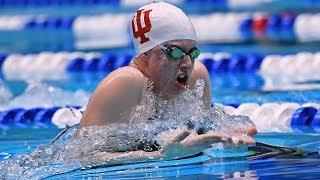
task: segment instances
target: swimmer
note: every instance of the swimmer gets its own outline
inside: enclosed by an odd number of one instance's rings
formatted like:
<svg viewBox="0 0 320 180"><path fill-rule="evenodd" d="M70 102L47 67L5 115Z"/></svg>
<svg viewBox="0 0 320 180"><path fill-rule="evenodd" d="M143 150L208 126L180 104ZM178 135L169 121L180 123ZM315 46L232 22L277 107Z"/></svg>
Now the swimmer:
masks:
<svg viewBox="0 0 320 180"><path fill-rule="evenodd" d="M190 20L182 10L170 4L161 2L147 5L138 9L131 21L131 32L136 52L136 56L130 65L125 67L120 68L112 72L102 80L90 98L86 109L78 127L78 136L81 128L92 126L109 126L119 124L129 124L132 117L137 107L144 103L146 97L145 93L149 83L152 82L152 91L158 99L167 101L178 96L188 89L193 89L198 79L203 79L205 83L202 99L204 105L206 109L210 109L211 99L211 88L209 75L205 66L201 62L194 60L199 56L200 52L197 47L197 43L195 30ZM240 127L234 127L235 131L243 131L243 135L236 137L221 136L210 132L199 134L195 133L187 128L181 128L169 133L165 135L167 141L160 145L162 149L149 152L139 150L128 152L94 152L83 161L100 162L107 161L111 164L119 162L124 163L127 161L138 161L164 159L181 158L197 154L210 147L211 143L224 142L230 142L236 144L253 144L254 140L250 137L256 133L256 129L245 130Z"/></svg>

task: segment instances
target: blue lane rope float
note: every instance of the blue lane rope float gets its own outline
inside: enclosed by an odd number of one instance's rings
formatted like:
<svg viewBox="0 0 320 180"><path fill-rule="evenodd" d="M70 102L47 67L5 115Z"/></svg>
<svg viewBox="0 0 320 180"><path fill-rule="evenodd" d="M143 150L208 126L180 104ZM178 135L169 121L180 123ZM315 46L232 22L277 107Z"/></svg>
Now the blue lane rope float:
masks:
<svg viewBox="0 0 320 180"><path fill-rule="evenodd" d="M320 33L313 30L318 28L315 22L320 20L319 14L308 14L304 13L300 14L292 14L288 13L284 14L266 14L260 13L260 17L253 14L246 14L240 13L238 15L226 13L224 14L212 14L212 17L208 15L202 15L203 17L190 15L190 17L198 27L199 31L199 43L231 42L239 42L267 40L279 42L297 41L306 42L320 41ZM64 33L66 29L71 33L68 35L74 37L75 41L80 41L87 36L88 33L92 33L92 38L98 38L98 40L105 38L107 39L115 34L120 37L129 37L129 31L117 31L121 29L114 28L110 30L103 36L100 35L96 37L94 33L103 31L104 26L100 28L99 24L107 16L113 16L116 18L124 19L116 27L129 29L129 23L124 23L130 18L129 14L119 13L121 14L103 14L95 16L71 16L59 17L49 16L45 17L39 16L4 17L0 18L3 30L21 31L30 29L50 32L54 30L57 37L60 33ZM203 33L201 32L209 31L215 26L220 27L219 31L227 33L220 33L218 37L211 33ZM201 24L201 18L207 18L207 21L214 25L206 27L207 24ZM214 23L218 23L223 20L228 21L231 26L224 26ZM130 45L130 41L126 41L123 45ZM232 35L228 34L228 30L232 30ZM6 26L3 25L15 21L17 21ZM106 44L100 47L111 45L106 42Z"/></svg>
<svg viewBox="0 0 320 180"><path fill-rule="evenodd" d="M228 71L241 72L245 71L246 64L247 62L247 58L241 55L235 55L231 57L229 62L228 65Z"/></svg>
<svg viewBox="0 0 320 180"><path fill-rule="evenodd" d="M14 122L14 120L16 116L19 112L24 111L24 109L20 108L16 108L12 109L1 112L0 117L0 123L3 124L13 124Z"/></svg>
<svg viewBox="0 0 320 180"><path fill-rule="evenodd" d="M311 121L311 126L317 129L320 129L320 110L318 110L318 111L315 115L312 122Z"/></svg>
<svg viewBox="0 0 320 180"><path fill-rule="evenodd" d="M39 29L37 30L46 29L65 30L71 30L73 25L74 20L75 22L76 17L72 16L69 16L65 17L47 17L43 19L41 19L33 18L26 22L24 28L27 29Z"/></svg>
<svg viewBox="0 0 320 180"><path fill-rule="evenodd" d="M54 114L57 110L61 108L62 107L51 107L53 108L44 109L40 110L34 117L33 121L37 123L50 123L51 121L51 119Z"/></svg>
<svg viewBox="0 0 320 180"><path fill-rule="evenodd" d="M241 105L240 104L232 103L228 103L224 105L229 106L231 106L235 108L237 108ZM213 106L213 105L212 104L212 106Z"/></svg>
<svg viewBox="0 0 320 180"><path fill-rule="evenodd" d="M269 13L268 18L267 30L274 31L278 31L281 27L282 20L281 15L277 14L270 14Z"/></svg>
<svg viewBox="0 0 320 180"><path fill-rule="evenodd" d="M251 27L253 22L253 19L249 18L248 18L243 21L242 22L239 27L239 31L241 34L244 40L249 40L253 39L253 35L251 31Z"/></svg>
<svg viewBox="0 0 320 180"><path fill-rule="evenodd" d="M25 124L33 122L34 118L38 112L39 113L42 109L43 111L43 108L30 108L32 109L24 110L23 110L17 113L13 120L15 124L19 123L21 124Z"/></svg>
<svg viewBox="0 0 320 180"><path fill-rule="evenodd" d="M96 71L100 70L98 68L98 66L100 62L100 58L99 57L95 57L89 60L84 62L82 69L85 71Z"/></svg>
<svg viewBox="0 0 320 180"><path fill-rule="evenodd" d="M40 107L36 107L34 108L26 109L20 108L16 108L7 110L0 112L0 124L10 125L19 124L39 123L51 123L51 119L54 114L57 110L61 108L61 107L44 108Z"/></svg>
<svg viewBox="0 0 320 180"><path fill-rule="evenodd" d="M84 63L85 65L86 60L84 58L78 57L74 59L73 59L69 62L67 67L67 71L82 71L83 67Z"/></svg>
<svg viewBox="0 0 320 180"><path fill-rule="evenodd" d="M259 54L249 54L246 56L245 65L245 69L244 69L246 72L257 71L259 70L261 63L263 60L264 56Z"/></svg>
<svg viewBox="0 0 320 180"><path fill-rule="evenodd" d="M100 57L100 62L98 64L98 68L100 71L104 71L107 72L114 68L115 60L116 62L117 56L115 55L107 54L103 54L101 58Z"/></svg>
<svg viewBox="0 0 320 180"><path fill-rule="evenodd" d="M120 5L120 0L0 0L0 7L25 7L23 6L32 7L39 7L54 6L58 6L73 5L71 6L78 5Z"/></svg>
<svg viewBox="0 0 320 180"><path fill-rule="evenodd" d="M3 54L0 54L0 70L2 66L2 65L5 60L7 56Z"/></svg>
<svg viewBox="0 0 320 180"><path fill-rule="evenodd" d="M215 54L209 53L204 53L205 55L198 58L207 68L210 73L240 72L245 73L259 72L263 74L287 74L291 73L296 75L300 74L304 76L312 74L316 74L320 66L320 53L314 53L302 52L294 55L274 56L276 55L248 54L228 54L228 56L215 56ZM129 54L99 54L92 57L86 57L82 55L73 55L70 53L66 56L70 58L61 59L62 56L57 57L59 53L48 53L51 58L43 56L40 57L41 53L33 55L33 66L25 66L27 60L30 59L30 55L20 55L16 54L8 55L0 55L0 67L3 72L14 72L18 71L21 73L32 67L32 72L39 71L43 68L44 59L40 59L44 57L51 61L61 61L61 63L50 63L53 64L52 71L56 68L60 70L65 68L65 71L79 72L84 71L94 71L109 72L121 67L128 65L132 61L133 55ZM282 69L290 67L286 73ZM290 56L290 61L284 60ZM310 79L314 81L319 79Z"/></svg>
<svg viewBox="0 0 320 180"><path fill-rule="evenodd" d="M310 126L312 124L314 117L316 114L318 110L316 108L312 107L302 107L298 109L297 109L295 113L293 115L291 121L291 125L292 127L301 126Z"/></svg>
<svg viewBox="0 0 320 180"><path fill-rule="evenodd" d="M230 62L230 58L224 57L219 60L217 61L214 61L213 66L213 70L217 72L226 72L230 70L229 68L230 66L229 67Z"/></svg>
<svg viewBox="0 0 320 180"><path fill-rule="evenodd" d="M121 0L0 0L0 8L15 7L32 7L34 8L55 6L74 6L78 5L82 6L99 5L106 5L122 7L121 6L127 7L128 6L134 8L142 4L138 3L140 2L131 1L131 3L127 5ZM251 9L265 7L265 5L276 7L283 5L282 0L265 1L261 1L255 2L250 4L251 1L245 0L229 1L231 0L182 0L174 3L181 6L184 5L188 6L192 5L194 6L203 5L217 9L227 10L231 9L247 8ZM290 9L290 8L297 9L297 7L312 8L320 4L318 0L306 0L302 1L298 1L294 3L286 5L285 8Z"/></svg>
<svg viewBox="0 0 320 180"><path fill-rule="evenodd" d="M214 60L211 58L205 58L201 60L204 64L207 67L208 71L217 72L254 72L258 70L263 59L263 55L254 55L252 54L244 55L234 54L236 55L231 55L231 57L224 57L218 60Z"/></svg>
<svg viewBox="0 0 320 180"><path fill-rule="evenodd" d="M66 118L60 116L65 115L68 117L73 117L71 113L75 113L70 111L70 108L74 108L76 110L83 109L79 106L73 106L67 108L57 107L45 108L41 107L29 108L31 109L17 108L11 109L0 112L0 125L9 125L13 126L18 125L25 125L34 123L53 124L52 119L57 111L58 115L60 110L69 111L66 113L60 113L59 118L66 120ZM320 129L320 112L318 103L313 105L297 105L292 115L288 117L290 121L289 122L289 128L300 131L307 128ZM239 112L248 113L249 111L254 114L255 113L250 111L257 111L261 112L264 111L260 108L270 108L271 103L252 106L250 103L238 104L230 103L223 106L230 107L236 111L239 107ZM272 108L276 111L279 111L278 114L288 110L279 108L277 104L274 105L278 107ZM264 123L258 126L265 126L265 122L260 122L254 119L251 119L256 123ZM270 119L270 121L279 121L276 119ZM274 114L267 114L272 118ZM59 124L63 124L65 122L59 122ZM281 123L287 123L285 120ZM250 108L246 110L244 108ZM79 116L74 118L80 118ZM70 123L69 121L65 123ZM274 113L277 114L277 112Z"/></svg>
<svg viewBox="0 0 320 180"><path fill-rule="evenodd" d="M206 67L209 72L212 72L214 69L214 60L211 58L204 58L201 60L202 62Z"/></svg>
<svg viewBox="0 0 320 180"><path fill-rule="evenodd" d="M132 58L132 55L119 55L107 54L103 54L101 58L99 60L97 68L100 71L109 72L114 70L120 67L126 66L127 65L131 62Z"/></svg>
<svg viewBox="0 0 320 180"><path fill-rule="evenodd" d="M67 71L102 71L109 72L121 67L128 65L131 61L133 56L129 55L113 55L105 54L100 57L95 57L88 60L85 59L80 57L75 58L70 61L67 67Z"/></svg>

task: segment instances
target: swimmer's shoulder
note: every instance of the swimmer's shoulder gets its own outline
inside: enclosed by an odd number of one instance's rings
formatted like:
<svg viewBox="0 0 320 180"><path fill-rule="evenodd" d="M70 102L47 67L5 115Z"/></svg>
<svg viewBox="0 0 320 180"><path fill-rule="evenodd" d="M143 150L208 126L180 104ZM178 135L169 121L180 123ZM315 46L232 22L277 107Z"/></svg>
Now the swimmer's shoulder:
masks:
<svg viewBox="0 0 320 180"><path fill-rule="evenodd" d="M100 83L96 89L93 95L94 96L98 95L99 99L101 97L107 103L110 98L116 99L120 104L121 102L122 98L124 102L131 101L133 105L141 101L144 91L148 84L148 80L137 68L129 66L118 68L118 69L108 74Z"/></svg>
<svg viewBox="0 0 320 180"><path fill-rule="evenodd" d="M124 66L126 67L122 67L115 70L109 74L102 80L100 84L106 85L117 84L115 85L120 85L123 87L128 87L141 89L145 88L146 85L148 81L148 79L142 74L143 73L136 68L131 66Z"/></svg>
<svg viewBox="0 0 320 180"><path fill-rule="evenodd" d="M112 123L128 123L130 118L131 113L138 104L142 101L144 88L147 83L147 79L140 71L133 67L122 67L108 74L100 83L90 98L88 103L87 108L82 119L80 123L80 127L95 125L106 125Z"/></svg>
<svg viewBox="0 0 320 180"><path fill-rule="evenodd" d="M194 71L192 72L196 73L193 75L197 76L197 79L204 79L208 78L209 74L207 69L203 63L199 61L195 61L194 67Z"/></svg>
<svg viewBox="0 0 320 180"><path fill-rule="evenodd" d="M195 61L194 66L194 68L191 75L191 87L193 87L193 86L198 79L202 79L206 81L206 83L207 85L210 81L210 79L208 71L204 64L199 61Z"/></svg>
<svg viewBox="0 0 320 180"><path fill-rule="evenodd" d="M111 76L115 76L115 75L117 76L122 75L128 77L126 76L130 76L132 78L145 80L146 78L141 71L136 68L132 66L125 66L120 68L119 68L113 71L107 76L105 77Z"/></svg>

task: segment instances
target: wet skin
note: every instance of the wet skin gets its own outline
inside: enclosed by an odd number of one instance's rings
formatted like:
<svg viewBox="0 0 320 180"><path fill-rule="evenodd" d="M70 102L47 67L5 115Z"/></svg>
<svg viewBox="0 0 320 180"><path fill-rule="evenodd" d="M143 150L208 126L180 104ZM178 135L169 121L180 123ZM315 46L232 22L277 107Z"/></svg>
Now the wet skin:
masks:
<svg viewBox="0 0 320 180"><path fill-rule="evenodd" d="M153 92L162 99L169 99L176 96L188 88L193 88L197 79L203 79L205 82L204 94L202 99L206 107L210 109L211 97L211 88L209 75L207 70L201 62L192 60L188 55L182 57L178 60L172 58L161 49L162 45L174 45L187 52L196 46L196 42L192 40L176 40L169 41L157 46L151 50L138 56L131 65L115 70L102 80L93 94L90 99L83 117L80 122L78 130L83 127L96 125L105 126L112 124L128 123L136 107L144 102L146 88L149 80L154 82ZM186 129L168 135L168 141L159 152L142 152L127 153L123 154L127 159L132 160L144 159L151 156L161 158L180 158L198 153L209 147L211 143L222 142L231 142L237 145L244 143L251 144L256 142L250 137L256 133L255 129L250 130L237 137L224 137L210 133L198 135ZM114 153L100 152L101 158L110 158L119 161L116 158L119 153ZM177 78L182 75L187 78L182 83L177 81ZM178 146L179 152L175 152ZM242 131L237 127L237 131ZM140 157L136 157L137 153ZM95 155L96 158L100 156Z"/></svg>

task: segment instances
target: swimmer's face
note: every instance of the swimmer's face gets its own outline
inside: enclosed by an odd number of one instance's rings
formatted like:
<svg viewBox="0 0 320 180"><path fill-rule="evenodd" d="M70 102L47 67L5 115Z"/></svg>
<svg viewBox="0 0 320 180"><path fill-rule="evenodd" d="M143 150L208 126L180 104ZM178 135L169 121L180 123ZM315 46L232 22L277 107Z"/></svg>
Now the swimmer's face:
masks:
<svg viewBox="0 0 320 180"><path fill-rule="evenodd" d="M170 46L180 48L184 53L188 53L192 49L196 47L196 42L192 40L174 40L172 41L168 41L152 49L149 53L149 62L148 66L149 76L154 83L154 91L159 92L167 96L173 96L179 94L187 88L189 84L190 77L194 67L194 60L191 59L189 55L185 55L178 59L174 59L163 49L164 45L166 47Z"/></svg>

